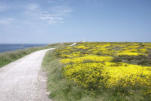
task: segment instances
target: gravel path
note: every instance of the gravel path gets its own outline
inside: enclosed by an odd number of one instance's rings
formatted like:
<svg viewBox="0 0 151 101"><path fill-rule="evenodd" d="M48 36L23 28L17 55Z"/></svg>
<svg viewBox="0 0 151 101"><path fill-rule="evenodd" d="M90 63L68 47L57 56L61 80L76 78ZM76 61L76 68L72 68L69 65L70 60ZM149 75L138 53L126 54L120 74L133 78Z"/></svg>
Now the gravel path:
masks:
<svg viewBox="0 0 151 101"><path fill-rule="evenodd" d="M30 54L20 59L5 66L0 69L0 101L50 101L47 96L46 83L47 79L44 72L42 72L41 68L41 64L44 56L47 51L52 49L44 49L46 50L41 50Z"/></svg>

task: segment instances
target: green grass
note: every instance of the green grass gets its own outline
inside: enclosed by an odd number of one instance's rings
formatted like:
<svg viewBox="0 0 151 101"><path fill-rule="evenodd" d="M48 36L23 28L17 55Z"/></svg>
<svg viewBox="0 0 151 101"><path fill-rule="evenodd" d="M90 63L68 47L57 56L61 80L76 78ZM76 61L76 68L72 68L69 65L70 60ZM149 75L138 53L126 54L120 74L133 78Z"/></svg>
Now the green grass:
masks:
<svg viewBox="0 0 151 101"><path fill-rule="evenodd" d="M47 46L39 47L37 47L25 49L13 51L8 52L0 53L0 67L5 66L3 65L9 64L9 63L14 61L20 58L33 52L38 50L50 48L56 48L61 46L63 44L57 43L53 44L51 44Z"/></svg>
<svg viewBox="0 0 151 101"><path fill-rule="evenodd" d="M81 99L81 96L85 96L86 94L87 93L88 95L88 92L85 91L80 88L72 83L72 82L67 81L63 76L61 70L62 72L61 64L59 63L59 59L55 57L53 52L51 51L49 51L46 55L43 62L43 66L46 71L47 71L48 75L48 89L51 93L49 97L54 99L56 101L76 101ZM87 96L86 96L85 99L89 97ZM85 101L89 101L87 100L82 100Z"/></svg>
<svg viewBox="0 0 151 101"><path fill-rule="evenodd" d="M55 101L151 101L151 96L149 95L142 95L142 90L144 89L128 89L130 88L124 89L113 88L111 89L102 88L95 90L89 90L81 87L77 85L71 81L68 81L64 76L62 72L64 70L62 69L63 65L58 61L60 60L56 55L55 51L48 51L46 54L45 58L44 56L43 66L45 70L46 72L47 70L48 82L48 91L49 91L52 93L48 96ZM67 45L69 45L70 44L66 44L61 46L56 47L58 48L62 48Z"/></svg>
<svg viewBox="0 0 151 101"><path fill-rule="evenodd" d="M59 58L58 58L55 56L53 51L48 51L50 52L47 52L43 62L43 66L45 70L46 72L47 70L48 82L48 90L52 93L48 96L51 98L55 101L113 101L111 97L111 100L103 100L105 96L107 99L109 94L105 93L107 92L101 94L101 95L98 96L98 94L100 94L100 92L98 93L99 92L94 91L90 91L82 88L76 85L72 82L67 80L68 79L65 79L62 73L62 66L59 62Z"/></svg>

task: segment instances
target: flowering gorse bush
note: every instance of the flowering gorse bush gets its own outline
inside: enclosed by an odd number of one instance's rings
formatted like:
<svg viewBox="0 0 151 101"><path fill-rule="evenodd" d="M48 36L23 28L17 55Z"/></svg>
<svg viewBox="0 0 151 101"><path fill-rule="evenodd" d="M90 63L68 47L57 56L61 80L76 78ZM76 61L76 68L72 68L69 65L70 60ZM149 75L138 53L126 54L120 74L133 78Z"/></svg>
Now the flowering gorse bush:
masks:
<svg viewBox="0 0 151 101"><path fill-rule="evenodd" d="M61 57L60 63L64 64L63 71L65 78L74 82L78 85L89 89L108 88L112 88L116 87L123 88L129 87L136 88L136 87L147 88L148 91L151 91L151 62L144 63L146 58L150 60L151 43L104 43L94 42L90 43L87 42L83 43L78 43L77 45L73 46L69 46L63 49L58 49L56 50L56 54L60 59ZM136 59L141 57L142 57L144 58L143 63L141 59ZM117 60L118 58L118 61L114 61Z"/></svg>
<svg viewBox="0 0 151 101"><path fill-rule="evenodd" d="M97 62L110 61L114 58L110 56L102 56L90 55L86 55L88 56L81 57L77 57L70 59L71 58L66 59L62 59L61 62L65 64L70 63L76 63L89 62Z"/></svg>

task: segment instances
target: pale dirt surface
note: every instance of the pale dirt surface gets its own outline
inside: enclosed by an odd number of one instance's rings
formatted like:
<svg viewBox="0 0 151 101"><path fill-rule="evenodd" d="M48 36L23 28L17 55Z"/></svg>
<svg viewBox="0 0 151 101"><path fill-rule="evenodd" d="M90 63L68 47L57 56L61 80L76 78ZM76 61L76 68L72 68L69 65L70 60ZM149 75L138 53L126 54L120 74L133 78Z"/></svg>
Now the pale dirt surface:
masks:
<svg viewBox="0 0 151 101"><path fill-rule="evenodd" d="M42 61L45 54L48 50L52 50L50 49L44 49L46 50L41 50L30 54L20 59L5 66L0 69L0 101L51 101L48 97L46 86L47 78L44 72L42 71L41 66Z"/></svg>

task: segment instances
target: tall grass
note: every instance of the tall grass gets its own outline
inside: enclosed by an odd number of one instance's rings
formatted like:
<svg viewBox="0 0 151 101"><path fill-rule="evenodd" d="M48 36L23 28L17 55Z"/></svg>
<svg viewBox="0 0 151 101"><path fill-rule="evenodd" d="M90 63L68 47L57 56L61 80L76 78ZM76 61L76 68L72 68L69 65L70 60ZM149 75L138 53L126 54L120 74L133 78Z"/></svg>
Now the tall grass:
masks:
<svg viewBox="0 0 151 101"><path fill-rule="evenodd" d="M54 43L56 44L51 44L46 46L38 47L24 49L20 50L12 51L8 52L0 53L0 67L4 66L5 65L18 59L33 52L38 50L50 48L54 48L61 47L62 44L58 43Z"/></svg>
<svg viewBox="0 0 151 101"><path fill-rule="evenodd" d="M107 88L101 88L93 90L94 89L87 89L83 88L71 81L70 81L64 77L63 72L63 68L61 67L64 67L63 64L60 64L60 58L56 55L55 51L48 51L46 54L45 58L44 56L43 66L46 71L47 71L48 79L48 90L52 93L48 96L55 101L151 101L151 96L150 94L146 95L143 94L143 90L145 89L135 88L137 89L125 88L126 89L114 88L109 89Z"/></svg>
<svg viewBox="0 0 151 101"><path fill-rule="evenodd" d="M58 58L55 56L53 51L48 51L46 54L45 58L44 56L43 66L45 70L46 72L47 70L48 82L48 91L49 91L52 93L48 96L55 101L113 101L114 100L112 100L114 96L113 96L108 100L108 96L110 95L110 92L106 91L105 92L101 90L102 91L96 91L84 89L80 87L74 83L65 79L62 73L62 66L59 62L59 58Z"/></svg>
<svg viewBox="0 0 151 101"><path fill-rule="evenodd" d="M4 66L5 65L18 59L24 56L33 52L37 50L43 49L45 47L34 47L36 48L31 48L20 50L8 52L0 53L0 67Z"/></svg>
<svg viewBox="0 0 151 101"><path fill-rule="evenodd" d="M62 71L61 64L59 63L59 59L55 57L53 52L51 51L49 51L46 55L43 62L43 66L46 71L47 71L48 75L48 89L51 93L49 97L54 99L56 101L76 101L81 99L81 96L85 96L85 94L86 94L84 90L81 89L83 88L80 88L72 83L72 82L67 81L63 76ZM84 101L88 101L90 100L86 100ZM86 99L88 96L85 98Z"/></svg>

